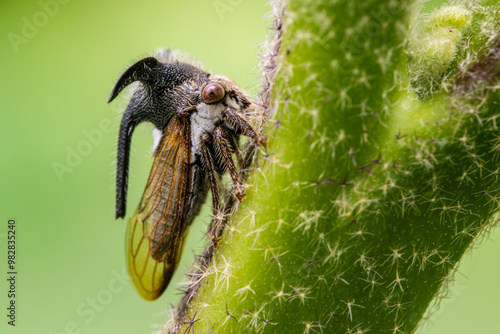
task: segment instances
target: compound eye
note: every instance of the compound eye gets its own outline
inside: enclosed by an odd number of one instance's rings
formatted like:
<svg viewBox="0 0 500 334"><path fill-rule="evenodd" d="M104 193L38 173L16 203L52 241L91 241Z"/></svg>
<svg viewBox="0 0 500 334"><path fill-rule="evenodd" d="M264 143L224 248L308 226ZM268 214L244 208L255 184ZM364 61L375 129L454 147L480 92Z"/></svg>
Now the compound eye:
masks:
<svg viewBox="0 0 500 334"><path fill-rule="evenodd" d="M216 83L209 83L204 87L201 95L202 97L203 102L207 104L211 104L217 102L223 98L225 94L225 92L222 86Z"/></svg>

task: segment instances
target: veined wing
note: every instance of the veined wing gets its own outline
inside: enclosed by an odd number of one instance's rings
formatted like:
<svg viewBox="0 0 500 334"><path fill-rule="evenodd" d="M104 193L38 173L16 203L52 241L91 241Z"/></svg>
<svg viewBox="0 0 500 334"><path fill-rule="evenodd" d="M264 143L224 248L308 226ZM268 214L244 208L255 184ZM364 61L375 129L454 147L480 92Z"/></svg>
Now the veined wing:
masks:
<svg viewBox="0 0 500 334"><path fill-rule="evenodd" d="M163 137L155 152L155 158L149 178L141 201L137 211L129 220L127 230L126 243L129 272L136 287L145 300L156 300L163 292L167 286L173 274L181 253L184 237L191 185L190 158L190 136L189 125L185 119L174 116L170 121Z"/></svg>

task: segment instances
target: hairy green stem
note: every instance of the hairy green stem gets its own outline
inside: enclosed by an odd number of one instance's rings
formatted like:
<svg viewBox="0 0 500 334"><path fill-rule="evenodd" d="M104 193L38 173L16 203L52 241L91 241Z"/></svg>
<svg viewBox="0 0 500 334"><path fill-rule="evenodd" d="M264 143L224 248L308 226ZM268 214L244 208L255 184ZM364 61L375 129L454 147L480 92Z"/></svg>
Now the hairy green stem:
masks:
<svg viewBox="0 0 500 334"><path fill-rule="evenodd" d="M217 249L195 266L178 317L167 324L175 332L260 333L409 333L414 331L431 302L453 277L453 272L464 253L478 236L496 223L500 192L500 132L497 126L500 66L499 4L495 1L477 1L467 5L456 2L444 6L427 16L417 19L418 2L401 0L333 1L329 2L289 0L286 5L275 3L276 26L269 41L269 52L263 59L265 80L273 80L273 109L267 108L270 85L266 84L260 98L260 119L266 119L269 147L248 179L247 197L230 219Z"/></svg>

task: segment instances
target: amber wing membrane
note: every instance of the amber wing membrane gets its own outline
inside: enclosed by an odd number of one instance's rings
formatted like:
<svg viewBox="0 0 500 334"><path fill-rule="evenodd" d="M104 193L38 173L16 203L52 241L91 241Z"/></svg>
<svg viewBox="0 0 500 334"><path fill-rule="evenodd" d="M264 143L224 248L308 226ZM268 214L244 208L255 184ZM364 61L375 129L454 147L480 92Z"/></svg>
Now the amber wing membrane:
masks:
<svg viewBox="0 0 500 334"><path fill-rule="evenodd" d="M155 152L155 157L151 172L141 201L137 211L130 219L128 223L126 241L128 268L132 279L139 293L147 300L156 300L166 288L173 274L181 252L186 226L186 220L191 186L189 161L190 157L190 147L189 126L185 120L176 116L171 119L163 137Z"/></svg>

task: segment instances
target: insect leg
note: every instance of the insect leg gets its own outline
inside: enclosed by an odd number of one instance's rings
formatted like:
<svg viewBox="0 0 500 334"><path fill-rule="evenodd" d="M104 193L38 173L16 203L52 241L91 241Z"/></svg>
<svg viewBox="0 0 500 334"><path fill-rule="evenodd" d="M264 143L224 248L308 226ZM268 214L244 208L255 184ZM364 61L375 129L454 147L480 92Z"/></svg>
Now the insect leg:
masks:
<svg viewBox="0 0 500 334"><path fill-rule="evenodd" d="M232 154L231 147L224 130L222 127L217 127L214 131L214 141L216 152L220 161L224 171L228 171L233 181L233 193L238 198L239 202L247 196L244 192L244 187L231 155Z"/></svg>
<svg viewBox="0 0 500 334"><path fill-rule="evenodd" d="M214 161L209 148L208 143L212 141L211 135L205 132L201 139L201 148L202 154L201 159L204 171L208 176L212 193L213 207L213 214L216 219L216 224L211 229L212 236L212 240L216 243L221 240L218 236L218 232L220 227L220 220L216 218L219 217L221 210L218 191L218 187L215 168Z"/></svg>
<svg viewBox="0 0 500 334"><path fill-rule="evenodd" d="M201 142L202 155L201 159L204 170L208 176L211 188L213 200L213 205L214 214L215 216L218 212L220 204L218 193L218 188L214 163L213 157L207 144L212 140L211 136L208 134L203 134Z"/></svg>
<svg viewBox="0 0 500 334"><path fill-rule="evenodd" d="M260 144L266 145L266 139L259 136L247 120L239 113L235 109L231 107L227 107L224 109L224 113L229 120L245 135L253 139Z"/></svg>

